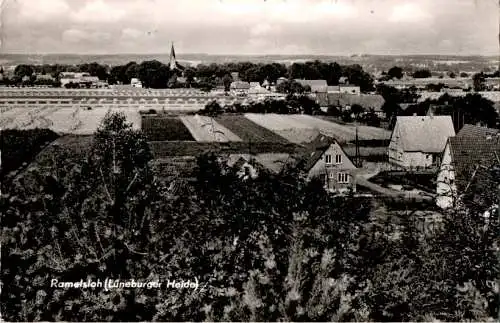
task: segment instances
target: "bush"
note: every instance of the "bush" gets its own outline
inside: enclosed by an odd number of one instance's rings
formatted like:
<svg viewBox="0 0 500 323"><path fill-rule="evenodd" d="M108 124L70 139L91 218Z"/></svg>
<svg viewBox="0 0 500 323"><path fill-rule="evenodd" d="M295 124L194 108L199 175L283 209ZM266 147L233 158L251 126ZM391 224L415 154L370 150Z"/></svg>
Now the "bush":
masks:
<svg viewBox="0 0 500 323"><path fill-rule="evenodd" d="M58 138L60 136L53 131L46 129L33 129L27 130L8 129L0 131L2 161L0 171L2 177L8 173L17 169L23 165L23 163L29 164L33 159L44 147L44 146Z"/></svg>

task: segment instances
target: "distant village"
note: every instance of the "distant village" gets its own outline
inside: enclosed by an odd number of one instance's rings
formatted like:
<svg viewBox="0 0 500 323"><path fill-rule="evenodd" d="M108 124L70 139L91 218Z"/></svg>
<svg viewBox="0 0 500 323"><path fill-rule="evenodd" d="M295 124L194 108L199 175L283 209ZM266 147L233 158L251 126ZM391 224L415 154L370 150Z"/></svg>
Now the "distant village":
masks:
<svg viewBox="0 0 500 323"><path fill-rule="evenodd" d="M481 174L500 164L500 135L498 128L500 105L500 77L497 73L451 73L445 77L433 77L430 71L424 70L408 73L397 67L381 74L376 79L357 66L347 66L332 80L313 77L314 66L331 69L332 74L339 65L314 62L291 65L289 77L285 77L286 69L278 64L254 65L240 71L219 71L217 66L198 67L198 76L192 68L183 66L178 62L173 45L168 65L153 60L144 72L143 64L131 63L108 70L97 65L87 64L84 69L92 71L59 71L54 75L35 72L36 68L25 66L1 71L0 107L5 114L12 112L12 117L3 120L1 127L26 128L40 126L41 119L47 121L46 126L61 133L88 135L95 131L95 125L84 131L68 121L79 113L80 109L91 111L106 110L125 111L148 136L157 161L172 171L173 177L180 175L179 169L170 166L180 160L192 160L196 154L213 149L213 143L219 143L216 149L227 156L228 165L240 167L242 178L257 177L260 169L278 173L287 165L300 166L310 179L320 177L325 182L325 189L334 194L380 195L404 199L433 200L441 209L453 206ZM25 122L13 113L26 108L53 109L51 113L33 117ZM189 129L187 135L175 135L172 126ZM206 130L206 123L219 128L219 136ZM173 131L172 136L161 134L158 129ZM103 113L95 113L85 118L102 118Z"/></svg>

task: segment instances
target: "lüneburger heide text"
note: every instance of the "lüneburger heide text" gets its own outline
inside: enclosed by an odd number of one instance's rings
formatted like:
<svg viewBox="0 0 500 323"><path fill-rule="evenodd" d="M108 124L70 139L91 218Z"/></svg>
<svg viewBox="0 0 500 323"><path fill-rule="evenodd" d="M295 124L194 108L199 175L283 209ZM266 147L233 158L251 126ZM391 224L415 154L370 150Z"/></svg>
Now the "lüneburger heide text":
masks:
<svg viewBox="0 0 500 323"><path fill-rule="evenodd" d="M198 289L199 285L198 279L192 280L168 280L164 283L159 281L143 281L131 279L132 280L120 280L107 278L103 281L99 279L95 280L90 279L70 282L66 281L60 281L56 279L51 279L50 287L55 288L73 288L84 289L93 288L91 289L99 288L103 288L107 291L111 289L136 288L147 288L145 289L159 288L162 286L166 286L167 288L180 289L184 289L188 288L196 290Z"/></svg>

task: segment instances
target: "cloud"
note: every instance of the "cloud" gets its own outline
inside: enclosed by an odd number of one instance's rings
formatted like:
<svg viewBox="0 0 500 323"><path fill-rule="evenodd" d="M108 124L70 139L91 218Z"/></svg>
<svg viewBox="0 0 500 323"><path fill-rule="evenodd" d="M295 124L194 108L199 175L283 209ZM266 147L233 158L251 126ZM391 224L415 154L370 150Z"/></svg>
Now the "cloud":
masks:
<svg viewBox="0 0 500 323"><path fill-rule="evenodd" d="M175 40L177 52L233 53L237 54L254 53L271 54L286 51L290 54L301 53L323 54L436 52L445 54L498 53L498 9L496 0L382 0L150 0L6 0L8 4L2 17L3 51L72 52L105 52L114 53L141 50L148 53L168 52L170 42Z"/></svg>
<svg viewBox="0 0 500 323"><path fill-rule="evenodd" d="M83 30L75 29L70 29L63 32L62 36L63 42L74 43L83 43L88 42L99 43L111 40L111 36L109 33L97 31L91 31L91 32Z"/></svg>
<svg viewBox="0 0 500 323"><path fill-rule="evenodd" d="M399 23L417 23L422 22L426 20L431 19L431 15L423 10L417 3L407 3L395 6L392 11L392 13L389 18L389 21Z"/></svg>
<svg viewBox="0 0 500 323"><path fill-rule="evenodd" d="M72 18L75 22L80 23L112 23L118 21L123 18L127 16L128 12L123 8L118 5L114 4L109 4L101 0L89 0L82 9L72 13Z"/></svg>
<svg viewBox="0 0 500 323"><path fill-rule="evenodd" d="M130 40L135 40L140 37L145 35L145 33L136 29L132 28L126 28L122 30L121 38L123 39Z"/></svg>
<svg viewBox="0 0 500 323"><path fill-rule="evenodd" d="M24 20L34 22L43 22L64 17L66 15L70 12L70 8L65 0L51 0L49 5L47 2L36 0L24 0L15 3L16 8L19 12L17 19Z"/></svg>

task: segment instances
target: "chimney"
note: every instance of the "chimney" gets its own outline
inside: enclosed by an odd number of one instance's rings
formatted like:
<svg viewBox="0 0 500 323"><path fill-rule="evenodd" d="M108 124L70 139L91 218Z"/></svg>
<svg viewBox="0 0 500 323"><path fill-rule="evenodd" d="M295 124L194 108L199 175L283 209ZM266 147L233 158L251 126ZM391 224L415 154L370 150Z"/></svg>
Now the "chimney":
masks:
<svg viewBox="0 0 500 323"><path fill-rule="evenodd" d="M414 118L416 115L417 117L417 113L413 113Z"/></svg>

